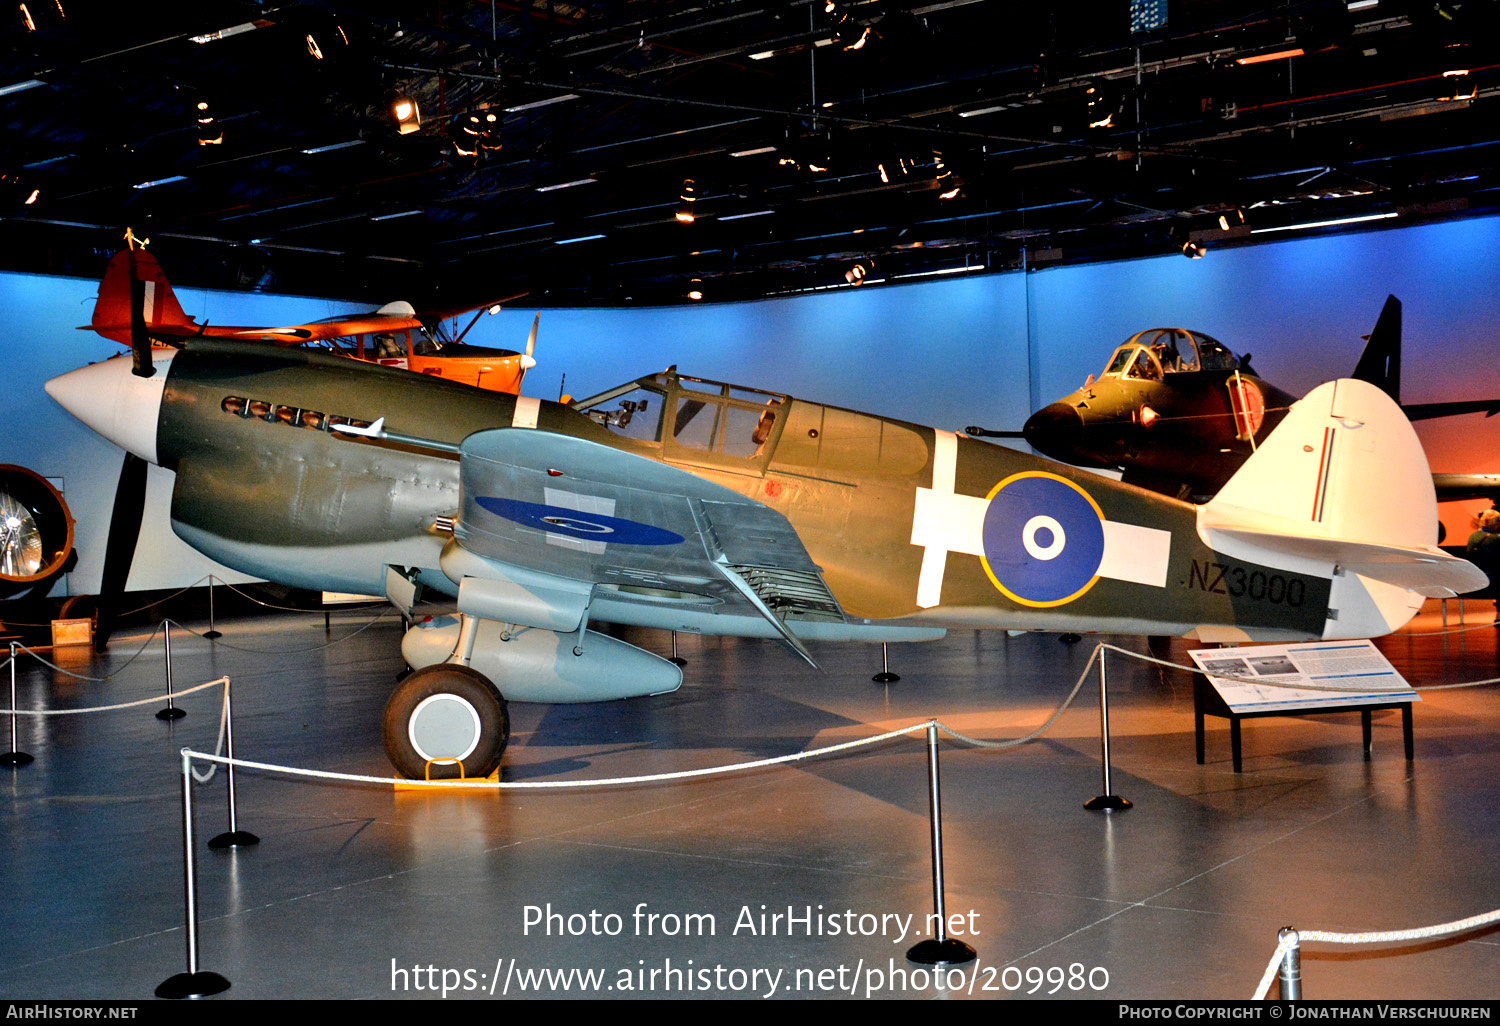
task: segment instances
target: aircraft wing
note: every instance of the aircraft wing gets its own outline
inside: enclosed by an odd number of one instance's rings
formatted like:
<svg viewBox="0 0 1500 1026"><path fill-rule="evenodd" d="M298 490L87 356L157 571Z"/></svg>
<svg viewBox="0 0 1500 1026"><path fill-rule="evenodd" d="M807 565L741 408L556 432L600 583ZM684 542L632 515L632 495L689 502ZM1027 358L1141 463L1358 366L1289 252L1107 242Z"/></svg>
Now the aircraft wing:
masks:
<svg viewBox="0 0 1500 1026"><path fill-rule="evenodd" d="M207 328L208 335L266 341L281 345L297 345L329 339L365 334L376 334L401 331L444 320L490 306L500 305L528 295L523 291L464 308L425 312L415 310L406 303L391 304L376 312L329 319L300 325L256 328Z"/></svg>
<svg viewBox="0 0 1500 1026"><path fill-rule="evenodd" d="M454 534L462 548L496 566L499 576L515 579L514 568L530 574L529 581L552 580L554 596L584 595L595 586L646 589L700 596L720 611L762 616L802 657L812 661L784 621L788 613L843 621L844 616L794 529L784 516L761 503L675 467L592 441L520 428L504 428L475 433L462 442L460 462L461 510Z"/></svg>

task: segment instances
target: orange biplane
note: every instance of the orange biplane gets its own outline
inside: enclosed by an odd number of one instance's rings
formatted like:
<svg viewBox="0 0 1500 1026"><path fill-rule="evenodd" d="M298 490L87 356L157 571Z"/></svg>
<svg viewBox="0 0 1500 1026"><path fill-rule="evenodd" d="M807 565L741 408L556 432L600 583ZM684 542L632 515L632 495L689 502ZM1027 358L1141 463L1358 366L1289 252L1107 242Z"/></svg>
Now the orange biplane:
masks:
<svg viewBox="0 0 1500 1026"><path fill-rule="evenodd" d="M420 313L407 302L392 302L372 312L283 327L242 327L199 324L183 310L155 257L133 245L112 257L101 282L91 325L84 327L126 346L132 345L132 291L139 289L145 329L154 344L171 345L175 339L202 337L260 340L282 346L315 345L348 357L435 376L494 391L518 394L526 371L536 364L533 355L539 318L533 324L524 352L470 345L461 341L486 310L496 314L501 303L524 296L524 291L477 307ZM444 322L472 312L474 316L456 336L445 329Z"/></svg>

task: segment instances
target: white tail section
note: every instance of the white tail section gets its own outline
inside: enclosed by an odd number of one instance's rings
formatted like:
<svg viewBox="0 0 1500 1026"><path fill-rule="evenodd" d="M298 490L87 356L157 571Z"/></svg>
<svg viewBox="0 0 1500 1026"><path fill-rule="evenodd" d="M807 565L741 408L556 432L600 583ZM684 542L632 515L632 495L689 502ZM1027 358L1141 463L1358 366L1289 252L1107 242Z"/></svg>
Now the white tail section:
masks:
<svg viewBox="0 0 1500 1026"><path fill-rule="evenodd" d="M1420 443L1399 407L1377 386L1345 378L1320 386L1299 402L1213 500L1199 509L1198 531L1206 543L1229 556L1290 570L1328 576L1336 566L1346 572L1335 576L1328 637L1366 636L1395 630L1420 608L1420 596L1444 597L1484 587L1488 580L1470 562L1448 556L1436 547L1437 512L1430 470ZM1350 587L1349 572L1363 579L1363 588Z"/></svg>

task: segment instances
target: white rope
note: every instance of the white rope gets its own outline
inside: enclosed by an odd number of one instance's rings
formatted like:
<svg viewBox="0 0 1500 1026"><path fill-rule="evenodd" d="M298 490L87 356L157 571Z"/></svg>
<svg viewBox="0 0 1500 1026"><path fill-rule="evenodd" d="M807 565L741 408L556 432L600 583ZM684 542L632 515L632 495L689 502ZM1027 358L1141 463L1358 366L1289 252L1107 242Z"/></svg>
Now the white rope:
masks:
<svg viewBox="0 0 1500 1026"><path fill-rule="evenodd" d="M459 787L480 790L561 789L612 786L687 779L787 764L880 743L933 726L942 727L938 721L929 720L874 736L783 756L722 766L636 776L586 780L500 782L465 780L407 780L401 782L403 786L430 787ZM189 758L225 765L317 779L391 786L393 778L296 768L205 754L184 747L179 753Z"/></svg>
<svg viewBox="0 0 1500 1026"><path fill-rule="evenodd" d="M1252 1000L1262 1000L1268 992L1271 980L1284 960L1285 954L1303 942L1319 942L1347 945L1375 944L1422 940L1467 932L1500 921L1500 909L1455 921L1403 930L1346 933L1314 930L1295 930L1279 938L1276 950Z"/></svg>
<svg viewBox="0 0 1500 1026"><path fill-rule="evenodd" d="M185 690L148 698L117 704L84 708L32 710L20 709L0 709L0 715L47 716L61 716L118 710L153 704L169 699L175 700L205 689L223 684L227 686L228 678L223 677Z"/></svg>
<svg viewBox="0 0 1500 1026"><path fill-rule="evenodd" d="M1071 705L1091 672L1094 663L1100 656L1100 646L1096 646L1085 665L1074 687L1052 715L1040 726L1030 733L1021 737L999 741L986 741L970 737L957 732L938 721L934 721L939 729L952 738L975 747L987 749L1003 749L1018 746L1029 742L1040 736L1053 726L1060 717Z"/></svg>
<svg viewBox="0 0 1500 1026"><path fill-rule="evenodd" d="M1263 1000L1268 992L1271 984L1283 962L1286 952L1291 950L1295 945L1295 933L1279 938L1277 947L1251 999L1255 1001Z"/></svg>

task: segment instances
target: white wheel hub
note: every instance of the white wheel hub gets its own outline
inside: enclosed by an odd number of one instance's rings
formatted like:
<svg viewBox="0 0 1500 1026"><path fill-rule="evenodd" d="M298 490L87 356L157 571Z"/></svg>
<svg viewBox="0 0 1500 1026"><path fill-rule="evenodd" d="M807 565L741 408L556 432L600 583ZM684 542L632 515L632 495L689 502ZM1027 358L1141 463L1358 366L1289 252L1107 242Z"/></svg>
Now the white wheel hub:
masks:
<svg viewBox="0 0 1500 1026"><path fill-rule="evenodd" d="M408 720L408 738L414 750L424 761L439 760L464 760L478 747L482 731L479 713L469 701L455 694L439 693L426 698L415 707Z"/></svg>

